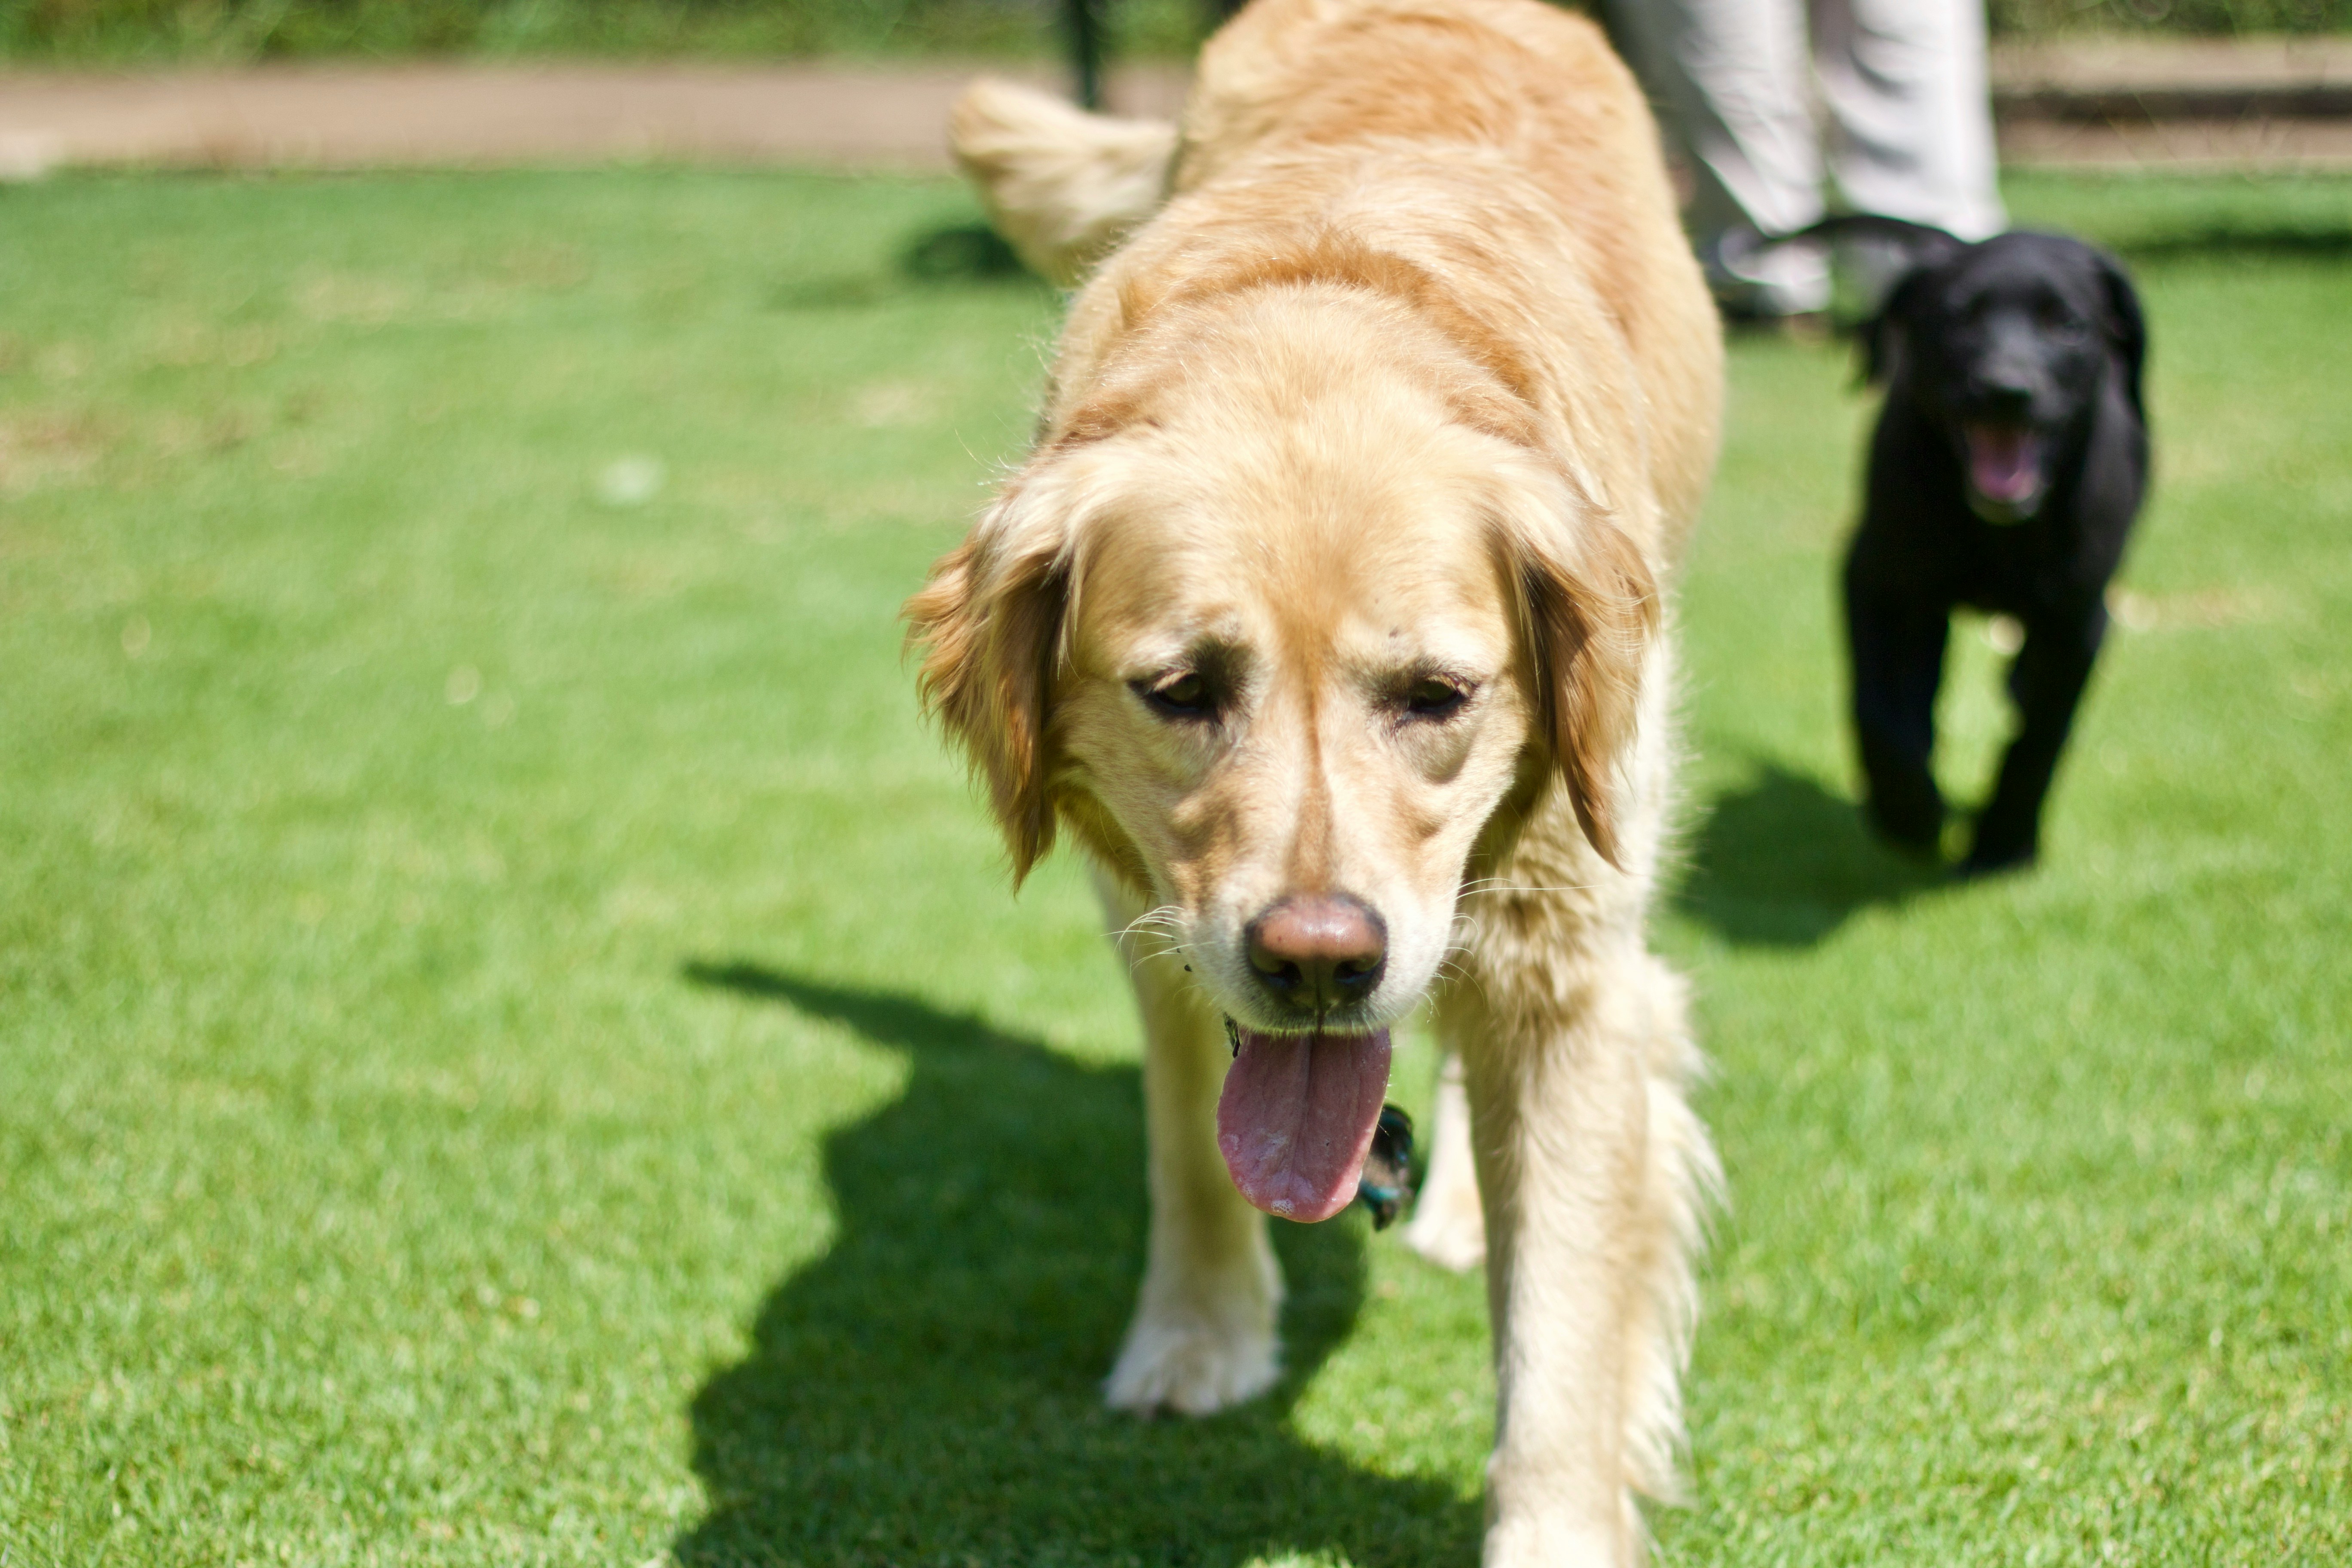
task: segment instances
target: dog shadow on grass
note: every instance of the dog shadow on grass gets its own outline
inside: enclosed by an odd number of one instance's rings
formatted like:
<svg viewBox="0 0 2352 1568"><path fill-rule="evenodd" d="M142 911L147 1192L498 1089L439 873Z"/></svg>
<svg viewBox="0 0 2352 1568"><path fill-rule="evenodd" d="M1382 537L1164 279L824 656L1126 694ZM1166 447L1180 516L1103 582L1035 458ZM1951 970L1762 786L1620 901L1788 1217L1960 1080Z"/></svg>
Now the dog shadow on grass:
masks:
<svg viewBox="0 0 2352 1568"><path fill-rule="evenodd" d="M777 1287L758 1313L750 1355L710 1377L693 1401L694 1463L709 1491L709 1513L672 1547L680 1564L1130 1563L1240 1564L1256 1557L1341 1556L1361 1566L1473 1557L1481 1511L1447 1485L1382 1476L1312 1447L1293 1434L1287 1415L1302 1387L1354 1324L1365 1289L1362 1216L1275 1229L1289 1289L1283 1321L1287 1373L1271 1396L1208 1420L1140 1420L1104 1409L1097 1386L1117 1349L1142 1269L1144 1216L1139 1077L1134 1067L1088 1068L1029 1039L902 994L843 987L748 964L690 964L689 981L834 1022L907 1058L910 1076L900 1099L827 1139L823 1160L838 1221L831 1249Z"/></svg>
<svg viewBox="0 0 2352 1568"><path fill-rule="evenodd" d="M2121 238L2114 247L2130 260L2145 262L2179 259L2230 259L2253 257L2339 260L2352 254L2352 224L2285 224L2261 226L2219 222Z"/></svg>
<svg viewBox="0 0 2352 1568"><path fill-rule="evenodd" d="M1856 804L1827 791L1816 779L1763 760L1749 783L1717 796L1686 844L1687 868L1675 897L1678 910L1739 946L1806 947L1822 942L1861 910L1896 905L1950 884L1949 873L1939 866L1905 857L1876 841L1866 829Z"/></svg>
<svg viewBox="0 0 2352 1568"><path fill-rule="evenodd" d="M1009 245L983 222L935 225L914 233L900 245L892 265L877 269L793 279L779 284L772 302L787 310L830 310L872 307L944 289L1005 288L1045 293L1049 286L1027 271Z"/></svg>

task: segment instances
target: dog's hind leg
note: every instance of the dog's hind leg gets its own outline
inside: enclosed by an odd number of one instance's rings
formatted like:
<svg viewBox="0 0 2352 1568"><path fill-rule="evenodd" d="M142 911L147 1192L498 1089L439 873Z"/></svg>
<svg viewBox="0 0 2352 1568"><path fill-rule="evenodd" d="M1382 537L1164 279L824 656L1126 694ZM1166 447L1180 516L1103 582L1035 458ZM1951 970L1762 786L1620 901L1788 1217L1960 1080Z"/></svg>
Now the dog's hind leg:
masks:
<svg viewBox="0 0 2352 1568"><path fill-rule="evenodd" d="M1947 809L1929 766L1935 740L1934 710L1948 636L1948 611L1888 582L1891 574L1872 560L1868 536L1858 538L1843 575L1852 682L1852 715L1865 785L1864 815L1884 837L1915 852L1933 854L1938 846Z"/></svg>
<svg viewBox="0 0 2352 1568"><path fill-rule="evenodd" d="M1980 875L2031 863L2037 855L2041 813L2108 621L2103 604L2094 601L2070 614L2029 621L2025 641L2011 668L2008 684L2021 718L2019 732L2005 752L1994 791L1975 826L1972 846L1961 869L1964 875Z"/></svg>
<svg viewBox="0 0 2352 1568"><path fill-rule="evenodd" d="M1472 1124L1460 1052L1448 1048L1441 1068L1430 1135L1430 1160L1412 1217L1403 1233L1407 1245L1430 1261L1459 1272L1476 1267L1486 1257L1486 1237L1472 1144Z"/></svg>
<svg viewBox="0 0 2352 1568"><path fill-rule="evenodd" d="M1111 1406L1145 1412L1164 1408L1202 1415L1250 1398L1270 1387L1280 1373L1276 1321L1283 1287L1263 1216L1237 1193L1215 1141L1215 1113L1229 1058L1222 1016L1206 1004L1183 971L1183 956L1134 900L1097 871L1096 880L1106 909L1120 925L1117 942L1132 976L1146 1037L1144 1071L1150 1215L1146 1271L1134 1320L1104 1391Z"/></svg>
<svg viewBox="0 0 2352 1568"><path fill-rule="evenodd" d="M979 188L997 230L1027 266L1061 288L1068 288L1165 201L1177 143L1177 129L1167 122L1120 119L1087 112L1044 93L999 80L982 79L964 91L950 111L950 140L958 163Z"/></svg>

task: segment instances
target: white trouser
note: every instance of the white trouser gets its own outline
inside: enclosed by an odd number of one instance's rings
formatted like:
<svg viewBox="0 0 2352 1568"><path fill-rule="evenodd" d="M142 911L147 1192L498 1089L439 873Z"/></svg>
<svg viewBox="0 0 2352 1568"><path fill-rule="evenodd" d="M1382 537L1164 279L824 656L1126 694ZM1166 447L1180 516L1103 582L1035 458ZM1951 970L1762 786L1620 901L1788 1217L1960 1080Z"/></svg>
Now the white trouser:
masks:
<svg viewBox="0 0 2352 1568"><path fill-rule="evenodd" d="M1714 284L1768 312L1817 310L1828 300L1828 274L1821 247L1790 246L1758 252L1755 239L1801 228L1823 216L1823 160L1812 88L1829 119L1829 172L1853 210L1933 225L1971 240L2000 231L2007 222L1998 194L1986 72L1986 33L1982 0L1612 0L1621 36L1670 131L1689 153L1696 186L1689 219Z"/></svg>

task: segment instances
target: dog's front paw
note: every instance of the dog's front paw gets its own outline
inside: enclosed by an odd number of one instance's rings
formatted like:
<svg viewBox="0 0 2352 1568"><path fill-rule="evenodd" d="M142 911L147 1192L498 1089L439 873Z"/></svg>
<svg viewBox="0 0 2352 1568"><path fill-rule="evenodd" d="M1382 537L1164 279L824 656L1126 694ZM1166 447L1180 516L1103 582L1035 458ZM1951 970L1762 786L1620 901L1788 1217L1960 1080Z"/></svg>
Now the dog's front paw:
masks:
<svg viewBox="0 0 2352 1568"><path fill-rule="evenodd" d="M1640 1561L1638 1520L1628 1506L1628 1528L1613 1530L1605 1525L1574 1528L1558 1522L1502 1519L1488 1530L1482 1554L1482 1568L1631 1568Z"/></svg>
<svg viewBox="0 0 2352 1568"><path fill-rule="evenodd" d="M2021 845L2011 843L1987 843L1980 839L1957 869L1956 874L1962 880L1979 879L2032 869L2037 859L2036 848L2030 841Z"/></svg>
<svg viewBox="0 0 2352 1568"><path fill-rule="evenodd" d="M1262 1327L1221 1323L1202 1315L1174 1311L1155 1313L1148 1309L1138 1317L1104 1389L1108 1405L1148 1415L1165 1408L1190 1415L1204 1415L1250 1399L1268 1389L1279 1377L1279 1342L1270 1322Z"/></svg>

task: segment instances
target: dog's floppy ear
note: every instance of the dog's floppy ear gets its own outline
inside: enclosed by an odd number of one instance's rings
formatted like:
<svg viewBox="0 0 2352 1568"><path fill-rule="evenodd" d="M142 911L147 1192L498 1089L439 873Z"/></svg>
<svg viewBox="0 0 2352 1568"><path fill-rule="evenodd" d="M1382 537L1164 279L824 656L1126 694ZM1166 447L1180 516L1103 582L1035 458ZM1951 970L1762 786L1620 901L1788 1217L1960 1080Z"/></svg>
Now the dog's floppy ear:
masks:
<svg viewBox="0 0 2352 1568"><path fill-rule="evenodd" d="M1062 485L1028 479L1014 482L959 546L936 563L925 585L904 606L908 647L923 650L918 684L924 705L964 748L975 773L984 781L1019 883L1052 845L1055 830L1048 725L1054 682L1062 654L1072 533Z"/></svg>
<svg viewBox="0 0 2352 1568"><path fill-rule="evenodd" d="M1635 728L1644 657L1661 615L1657 582L1633 540L1563 477L1548 473L1508 476L1509 495L1499 512L1498 541L1536 673L1537 729L1549 749L1588 841L1611 864L1622 868L1616 786L1618 756Z"/></svg>
<svg viewBox="0 0 2352 1568"><path fill-rule="evenodd" d="M1891 281L1875 313L1864 320L1854 329L1862 358L1861 375L1864 384L1885 387L1900 374L1906 343L1913 334L1928 328L1938 283L1945 276L1944 268L1965 246L1955 238L1949 246L1916 258Z"/></svg>
<svg viewBox="0 0 2352 1568"><path fill-rule="evenodd" d="M1878 247L1894 254L1875 310L1854 327L1862 361L1862 379L1868 384L1884 384L1895 372L1905 333L1926 298L1927 285L1922 279L1966 249L1969 243L1943 229L1927 225L1872 215L1840 215L1825 218L1801 234Z"/></svg>
<svg viewBox="0 0 2352 1568"><path fill-rule="evenodd" d="M1893 374L1899 353L1906 320L1900 310L1905 289L1968 247L1968 242L1944 229L1929 225L1872 214L1836 214L1766 241L1768 247L1808 240L1874 246L1880 249L1879 263L1887 265L1885 289L1872 312L1853 327L1860 353L1862 379L1866 384L1882 384Z"/></svg>
<svg viewBox="0 0 2352 1568"><path fill-rule="evenodd" d="M2121 361L2126 375L2126 387L2133 410L2146 421L2142 385L2147 340L2145 320L2136 288L2119 259L2108 252L2093 247L2105 299L2106 332Z"/></svg>
<svg viewBox="0 0 2352 1568"><path fill-rule="evenodd" d="M1860 322L1855 330L1861 358L1861 379L1865 385L1883 386L1888 384L1898 366L1908 325L1925 296L1929 268L1916 265L1895 280L1875 313Z"/></svg>

